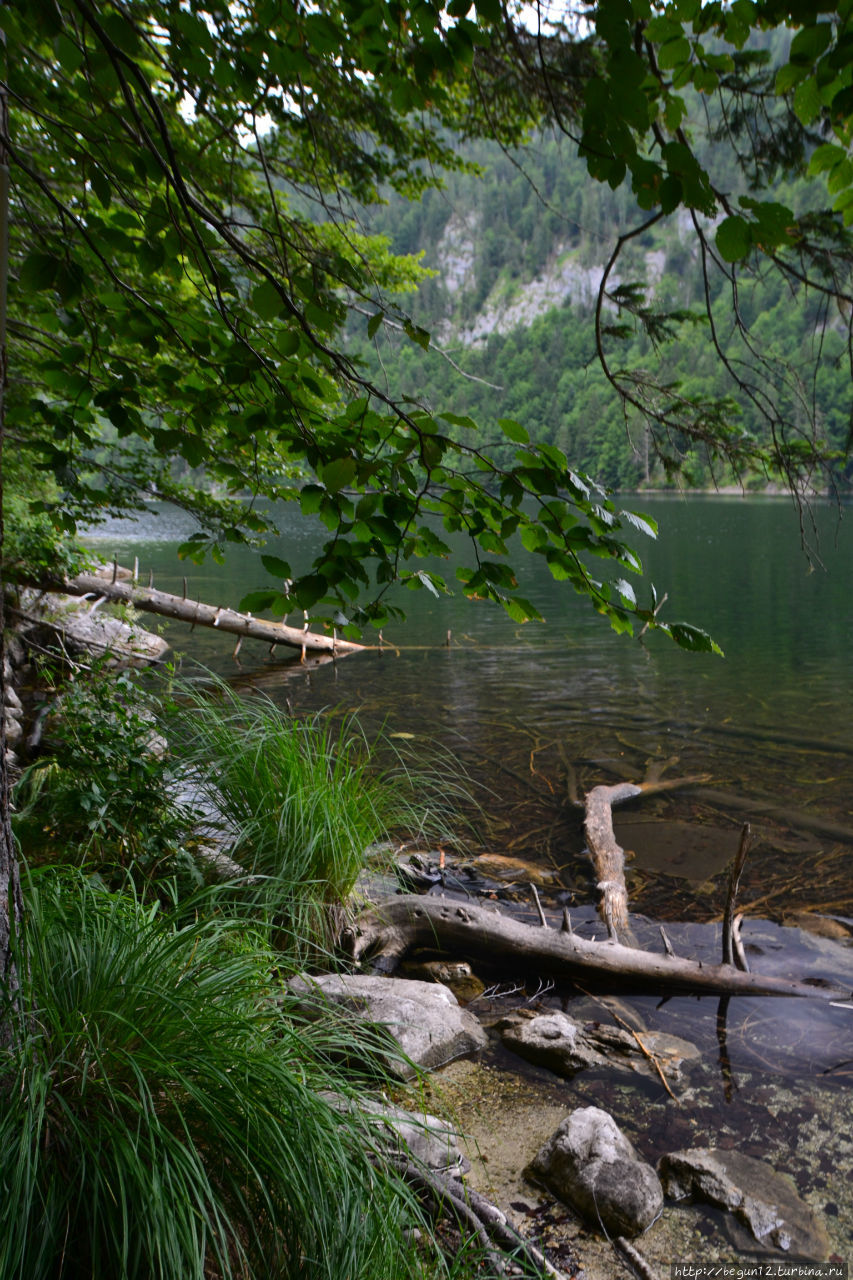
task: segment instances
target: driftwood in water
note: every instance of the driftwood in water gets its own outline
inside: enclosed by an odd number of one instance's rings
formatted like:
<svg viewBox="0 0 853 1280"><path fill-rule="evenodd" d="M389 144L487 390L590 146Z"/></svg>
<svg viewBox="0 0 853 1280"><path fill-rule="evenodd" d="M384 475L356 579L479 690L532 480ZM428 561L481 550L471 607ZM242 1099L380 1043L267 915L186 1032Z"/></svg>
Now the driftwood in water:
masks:
<svg viewBox="0 0 853 1280"><path fill-rule="evenodd" d="M322 652L343 655L362 650L362 645L279 623L257 619L229 608L220 608L124 580L111 581L106 577L96 574L79 574L63 583L64 590L73 595L92 595L132 605L136 609L195 625L210 627L242 637L257 639L272 645L282 645L308 652Z"/></svg>
<svg viewBox="0 0 853 1280"><path fill-rule="evenodd" d="M585 797L585 834L595 870L598 890L600 894L599 909L610 936L628 942L630 933L628 918L628 900L624 872L624 851L617 843L613 827L612 805L642 795L641 786L626 782L610 786L601 785L592 789Z"/></svg>
<svg viewBox="0 0 853 1280"><path fill-rule="evenodd" d="M642 795L694 784L701 779L691 777L668 780L651 778L639 784L624 782L613 785L600 785L590 790L584 798L586 839L595 870L598 889L600 893L599 911L607 926L610 937L627 944L634 944L628 920L628 898L624 875L624 851L617 843L613 827L612 806Z"/></svg>
<svg viewBox="0 0 853 1280"><path fill-rule="evenodd" d="M391 899L358 918L341 939L353 959L392 972L410 949L418 947L434 947L518 972L542 974L568 979L627 983L660 993L678 991L698 994L795 996L825 999L850 998L846 989L744 972L728 964L712 965L668 955L660 956L613 941L591 942L567 931L527 925L482 906L408 894Z"/></svg>

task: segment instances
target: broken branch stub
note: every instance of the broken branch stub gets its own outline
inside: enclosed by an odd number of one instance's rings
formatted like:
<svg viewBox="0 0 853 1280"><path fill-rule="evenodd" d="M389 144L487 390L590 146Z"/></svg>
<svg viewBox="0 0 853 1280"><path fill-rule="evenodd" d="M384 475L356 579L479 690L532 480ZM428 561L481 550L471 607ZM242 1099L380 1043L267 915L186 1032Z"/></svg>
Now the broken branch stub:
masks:
<svg viewBox="0 0 853 1280"><path fill-rule="evenodd" d="M593 863L600 897L599 912L607 927L610 937L628 945L635 945L628 917L628 897L624 874L624 851L616 840L613 825L612 806L640 796L678 788L707 780L703 775L672 779L650 778L639 784L624 782L612 785L600 785L591 789L584 798L585 820L584 826L588 849Z"/></svg>
<svg viewBox="0 0 853 1280"><path fill-rule="evenodd" d="M642 795L641 786L625 782L609 786L603 785L593 788L585 797L585 835L595 870L600 899L599 909L611 937L627 940L629 934L627 890L624 875L624 851L617 843L613 827L612 805Z"/></svg>

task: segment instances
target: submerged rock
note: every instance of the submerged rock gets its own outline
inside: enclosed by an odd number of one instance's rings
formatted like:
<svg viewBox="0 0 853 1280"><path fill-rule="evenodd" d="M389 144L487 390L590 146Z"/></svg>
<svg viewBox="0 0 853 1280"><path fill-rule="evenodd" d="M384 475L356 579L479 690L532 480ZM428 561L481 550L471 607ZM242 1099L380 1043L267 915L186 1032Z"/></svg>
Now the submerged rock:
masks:
<svg viewBox="0 0 853 1280"><path fill-rule="evenodd" d="M647 1229L660 1213L663 1205L663 1190L655 1170L638 1156L634 1148L608 1113L596 1107L578 1108L564 1119L552 1137L540 1150L531 1165L531 1172L562 1200L576 1208L589 1223L612 1235L635 1236Z"/></svg>
<svg viewBox="0 0 853 1280"><path fill-rule="evenodd" d="M441 960L431 960L417 963L404 963L403 970L408 977L428 981L440 982L449 988L462 1004L473 1000L485 990L484 984L472 971L468 962Z"/></svg>
<svg viewBox="0 0 853 1280"><path fill-rule="evenodd" d="M516 1015L506 1019L499 1026L504 1044L523 1058L565 1076L586 1068L614 1068L631 1071L659 1079L656 1061L669 1081L678 1080L682 1063L700 1059L699 1050L687 1040L660 1032L637 1032L601 1025L583 1025L561 1011L532 1016Z"/></svg>
<svg viewBox="0 0 853 1280"><path fill-rule="evenodd" d="M514 883L519 882L532 883L540 887L560 888L560 877L556 871L536 865L527 861L499 854L487 853L479 855L463 868L473 873L476 877Z"/></svg>
<svg viewBox="0 0 853 1280"><path fill-rule="evenodd" d="M734 1151L715 1148L696 1148L669 1153L659 1161L659 1171L667 1196L679 1200L700 1199L732 1212L741 1223L748 1227L756 1241L764 1247L804 1259L823 1261L828 1257L831 1247L825 1229L810 1207L800 1198L791 1179L764 1162Z"/></svg>
<svg viewBox="0 0 853 1280"><path fill-rule="evenodd" d="M386 1066L395 1074L407 1080L415 1074L414 1068L433 1069L465 1054L481 1049L487 1042L487 1035L475 1017L461 1008L455 996L446 986L437 983L364 975L325 975L316 977L298 977L288 984L289 990L308 1006L332 1002L367 1022L383 1026L396 1042L405 1057L389 1054L385 1056Z"/></svg>

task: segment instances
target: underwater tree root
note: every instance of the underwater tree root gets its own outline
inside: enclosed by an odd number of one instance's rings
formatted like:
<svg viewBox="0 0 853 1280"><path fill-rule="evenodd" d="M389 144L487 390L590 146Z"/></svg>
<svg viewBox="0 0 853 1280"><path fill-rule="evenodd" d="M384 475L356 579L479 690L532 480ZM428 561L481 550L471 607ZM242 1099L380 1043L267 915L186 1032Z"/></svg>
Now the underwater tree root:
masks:
<svg viewBox="0 0 853 1280"><path fill-rule="evenodd" d="M422 1165L398 1157L393 1163L401 1177L414 1189L425 1204L434 1221L446 1216L454 1218L459 1226L470 1231L482 1247L484 1259L490 1267L493 1276L524 1275L540 1277L544 1274L554 1280L565 1280L565 1276L550 1263L542 1252L513 1228L502 1211L475 1190L456 1177L431 1170Z"/></svg>

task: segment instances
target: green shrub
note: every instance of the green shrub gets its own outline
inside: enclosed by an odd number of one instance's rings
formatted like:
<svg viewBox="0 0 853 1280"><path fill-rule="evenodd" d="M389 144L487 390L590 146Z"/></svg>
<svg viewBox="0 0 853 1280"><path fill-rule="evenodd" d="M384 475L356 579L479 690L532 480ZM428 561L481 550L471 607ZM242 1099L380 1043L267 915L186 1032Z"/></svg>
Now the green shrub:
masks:
<svg viewBox="0 0 853 1280"><path fill-rule="evenodd" d="M116 671L102 663L91 673L83 672L57 690L56 710L49 734L50 751L28 768L15 790L15 831L30 860L86 864L114 883L124 883L129 868L141 879L182 871L190 876L192 865L183 848L193 816L175 801L170 776L170 763L160 749L166 745L157 741L156 700L142 688L132 671Z"/></svg>
<svg viewBox="0 0 853 1280"><path fill-rule="evenodd" d="M209 1280L213 1277L306 1280L382 1280L409 1275L412 1261L401 1227L411 1208L397 1184L370 1164L359 1119L336 1112L318 1091L351 1089L330 1064L345 1033L331 1023L304 1023L289 1009L273 976L279 959L239 921L205 918L179 929L160 911L127 894L111 894L80 873L45 868L26 883L25 982L16 1042L0 1053L0 1280L76 1280L83 1277L150 1280Z"/></svg>

